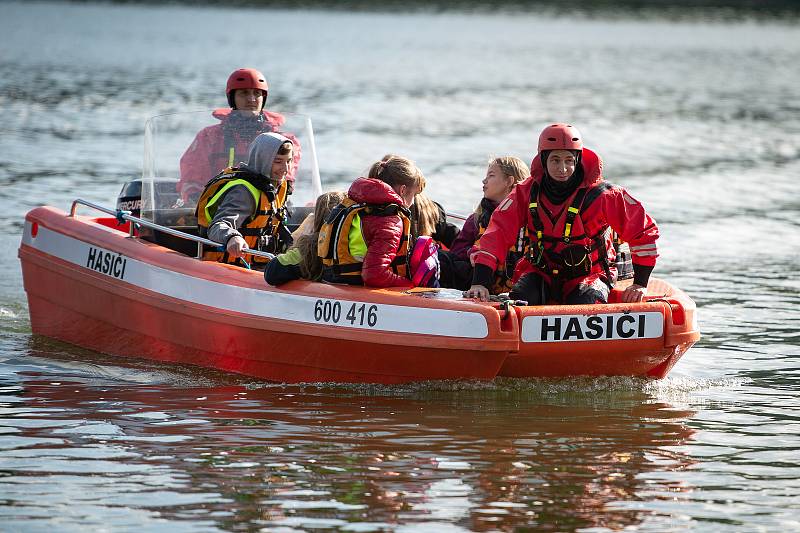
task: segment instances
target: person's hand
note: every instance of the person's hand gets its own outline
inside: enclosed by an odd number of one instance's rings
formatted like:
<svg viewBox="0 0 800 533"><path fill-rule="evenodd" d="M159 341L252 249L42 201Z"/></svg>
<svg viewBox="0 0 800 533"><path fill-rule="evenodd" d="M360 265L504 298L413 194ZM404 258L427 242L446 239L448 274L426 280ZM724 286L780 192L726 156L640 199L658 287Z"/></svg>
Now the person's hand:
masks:
<svg viewBox="0 0 800 533"><path fill-rule="evenodd" d="M309 235L313 234L315 222L314 217L314 213L309 213L305 218L299 226L291 233L293 241L297 241L301 235Z"/></svg>
<svg viewBox="0 0 800 533"><path fill-rule="evenodd" d="M635 303L639 302L643 300L647 293L647 288L636 284L632 284L625 289L621 296L622 303Z"/></svg>
<svg viewBox="0 0 800 533"><path fill-rule="evenodd" d="M469 298L475 298L481 301L489 301L489 290L485 287L481 285L472 285L469 290L464 292L464 297Z"/></svg>
<svg viewBox="0 0 800 533"><path fill-rule="evenodd" d="M243 256L242 251L247 248L247 244L243 237L237 235L229 239L226 246L227 253L234 258L239 258Z"/></svg>

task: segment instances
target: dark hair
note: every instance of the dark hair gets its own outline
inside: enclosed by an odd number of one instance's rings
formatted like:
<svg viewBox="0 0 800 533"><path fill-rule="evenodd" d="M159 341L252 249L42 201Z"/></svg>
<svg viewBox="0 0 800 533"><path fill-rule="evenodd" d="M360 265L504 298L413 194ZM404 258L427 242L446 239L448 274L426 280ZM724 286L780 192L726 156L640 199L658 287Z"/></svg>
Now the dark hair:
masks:
<svg viewBox="0 0 800 533"><path fill-rule="evenodd" d="M292 150L293 148L293 144L291 141L287 141L283 143L282 143L277 152L276 155L285 155L289 154Z"/></svg>

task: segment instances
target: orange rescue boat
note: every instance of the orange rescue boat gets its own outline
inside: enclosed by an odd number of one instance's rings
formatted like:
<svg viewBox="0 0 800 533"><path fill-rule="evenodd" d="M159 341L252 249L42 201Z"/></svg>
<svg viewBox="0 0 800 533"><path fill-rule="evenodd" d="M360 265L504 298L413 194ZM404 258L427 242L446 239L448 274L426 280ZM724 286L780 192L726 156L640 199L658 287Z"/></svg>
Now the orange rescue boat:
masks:
<svg viewBox="0 0 800 533"><path fill-rule="evenodd" d="M602 375L665 376L685 352L699 339L694 303L685 293L658 279L650 279L647 301L637 304L619 304L619 289L612 291L609 304L585 306L515 306L512 302L482 303L463 298L460 291L445 289L377 289L296 281L274 289L264 282L262 273L197 259L198 243L217 244L190 234L196 227L193 208L176 190L182 151L193 142L195 133L218 122L211 112L164 114L150 119L146 125L143 178L124 187L115 210L76 199L69 214L50 207L38 207L27 214L19 253L33 332L104 353L197 365L279 382L353 382L396 383L425 380ZM303 154L294 173L293 209L299 223L321 190L310 118L300 115L277 115L279 131L292 135ZM105 213L103 217L78 216L75 211L80 203Z"/></svg>
<svg viewBox="0 0 800 533"><path fill-rule="evenodd" d="M460 379L491 379L496 376L543 377L582 375L608 375L665 376L683 354L698 338L694 303L683 292L658 279L651 280L648 301L637 304L612 303L588 306L520 306L484 303L462 298L459 290L379 289L298 281L276 288L266 285L260 272L199 260L132 235L116 218L92 218L69 214L43 206L28 213L19 251L33 332L104 353L198 365L280 382L355 382L398 383L423 380Z"/></svg>

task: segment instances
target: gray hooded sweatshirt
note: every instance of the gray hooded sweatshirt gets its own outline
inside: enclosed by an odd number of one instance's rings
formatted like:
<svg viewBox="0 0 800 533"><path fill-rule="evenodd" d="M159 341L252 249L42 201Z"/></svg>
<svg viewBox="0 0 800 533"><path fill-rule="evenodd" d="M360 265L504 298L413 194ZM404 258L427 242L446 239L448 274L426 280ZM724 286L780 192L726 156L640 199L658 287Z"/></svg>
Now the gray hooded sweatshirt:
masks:
<svg viewBox="0 0 800 533"><path fill-rule="evenodd" d="M225 245L229 239L235 236L242 236L238 230L247 219L255 214L257 205L250 191L243 185L237 185L230 188L218 201L218 208L208 229L208 239ZM272 164L281 145L286 142L291 142L288 138L273 132L259 134L249 146L247 163L240 163L240 167L271 179Z"/></svg>

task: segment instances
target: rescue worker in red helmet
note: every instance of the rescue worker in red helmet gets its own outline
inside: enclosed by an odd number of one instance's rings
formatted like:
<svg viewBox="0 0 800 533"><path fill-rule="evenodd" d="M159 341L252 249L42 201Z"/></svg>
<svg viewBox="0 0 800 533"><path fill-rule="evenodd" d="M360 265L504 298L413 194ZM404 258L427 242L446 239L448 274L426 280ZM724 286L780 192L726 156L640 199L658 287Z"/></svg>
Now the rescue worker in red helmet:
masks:
<svg viewBox="0 0 800 533"><path fill-rule="evenodd" d="M277 131L290 138L295 145L293 165L288 177L290 192L294 181L294 171L298 165L300 156L299 144L292 134L279 131L285 120L282 115L264 110L269 90L266 79L262 73L252 68L241 68L230 74L226 86L226 93L229 109L223 108L217 109L211 114L221 123L206 127L200 131L182 156L180 162L180 178L177 188L184 202L194 203L208 181L224 169L232 166L247 155L248 146L261 133Z"/></svg>
<svg viewBox="0 0 800 533"><path fill-rule="evenodd" d="M478 243L471 251L470 258L475 266L472 285L464 296L487 300L494 274L509 248L518 237L520 228L526 228L530 241L523 259L518 262L512 281L511 298L527 301L531 305L541 305L552 301L569 304L605 303L616 277L612 230L630 245L635 281L622 293L622 301L629 303L641 301L646 296L648 280L658 257L656 242L659 232L654 220L647 214L642 205L621 187L609 184L602 176L602 162L599 156L583 146L581 134L575 127L564 123L547 126L539 136L538 155L531 164L531 177L522 183L495 209L488 227Z"/></svg>

